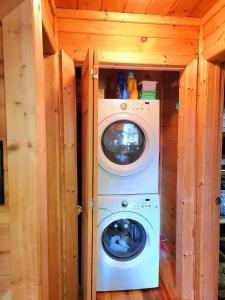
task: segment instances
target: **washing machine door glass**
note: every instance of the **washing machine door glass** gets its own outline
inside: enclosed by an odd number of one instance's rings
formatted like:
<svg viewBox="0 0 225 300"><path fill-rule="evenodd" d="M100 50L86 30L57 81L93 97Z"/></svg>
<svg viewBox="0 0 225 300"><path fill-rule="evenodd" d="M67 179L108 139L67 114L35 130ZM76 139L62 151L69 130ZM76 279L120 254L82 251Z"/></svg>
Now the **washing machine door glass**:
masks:
<svg viewBox="0 0 225 300"><path fill-rule="evenodd" d="M104 249L108 255L116 260L123 261L127 261L133 259L139 255L145 247L146 241L146 233L144 227L138 222L134 220L130 219L118 219L107 226L104 230L102 236L102 243Z"/></svg>
<svg viewBox="0 0 225 300"><path fill-rule="evenodd" d="M127 165L132 163L138 160L142 155L144 151L146 142L145 140L145 136L141 128L136 124L130 121L126 120L120 120L122 121L117 121L109 125L105 130L102 136L102 149L106 157L112 162L116 164L123 165Z"/></svg>

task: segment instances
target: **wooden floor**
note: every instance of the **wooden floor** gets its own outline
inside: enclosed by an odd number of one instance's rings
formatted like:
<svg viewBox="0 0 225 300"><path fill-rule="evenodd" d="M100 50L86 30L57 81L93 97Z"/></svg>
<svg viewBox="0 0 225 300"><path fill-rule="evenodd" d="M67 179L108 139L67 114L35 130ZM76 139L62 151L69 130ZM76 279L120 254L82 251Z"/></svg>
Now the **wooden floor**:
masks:
<svg viewBox="0 0 225 300"><path fill-rule="evenodd" d="M178 300L180 299L177 294L175 288L175 275L174 258L170 254L168 249L164 250L161 250L160 267L160 284L159 288L155 289L141 290L130 291L110 292L101 292L97 293L97 300Z"/></svg>

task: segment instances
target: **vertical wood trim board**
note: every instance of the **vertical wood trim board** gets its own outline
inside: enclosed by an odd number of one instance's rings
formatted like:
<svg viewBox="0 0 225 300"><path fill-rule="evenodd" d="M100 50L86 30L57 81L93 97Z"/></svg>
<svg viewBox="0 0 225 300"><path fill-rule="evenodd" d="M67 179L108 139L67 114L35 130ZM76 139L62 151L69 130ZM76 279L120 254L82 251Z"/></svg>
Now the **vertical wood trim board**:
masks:
<svg viewBox="0 0 225 300"><path fill-rule="evenodd" d="M76 101L75 78L75 69L73 61L66 53L62 52L61 55L61 107L60 106L61 116L60 122L61 126L61 157L62 195L62 204L61 208L62 212L62 239L63 247L62 245L63 257L63 286L64 292L63 299L70 300L78 299L78 257L77 232L78 220L76 211L77 207L77 156L76 151L77 147L76 136Z"/></svg>
<svg viewBox="0 0 225 300"><path fill-rule="evenodd" d="M196 162L195 158L196 144L196 118L197 84L197 74L198 60L196 59L190 64L189 64L181 74L180 79L179 102L178 127L178 152L177 171L178 175L177 180L177 220L176 255L176 284L178 292L182 299L194 299L194 245L195 208L196 192L195 176Z"/></svg>
<svg viewBox="0 0 225 300"><path fill-rule="evenodd" d="M3 36L6 104L7 120L8 168L10 211L11 259L12 285L12 293L13 299L22 300L26 299L39 300L48 300L48 261L47 204L46 146L45 119L45 109L43 83L43 74L41 6L40 1L26 0L3 19Z"/></svg>
<svg viewBox="0 0 225 300"><path fill-rule="evenodd" d="M96 271L97 265L96 267L97 259L97 212L98 190L98 95L99 77L99 73L98 56L96 51L94 51L94 72L96 76L98 77L93 79L93 138L93 192L93 198L95 201L95 206L93 210L93 244L92 267L92 300L96 300Z"/></svg>
<svg viewBox="0 0 225 300"><path fill-rule="evenodd" d="M203 56L200 56L199 75L199 91L197 113L197 194L196 217L196 232L195 236L196 240L196 300L201 299L208 300L217 299L218 291L219 235L219 206L215 204L215 200L220 194L220 181L221 157L221 142L222 138L221 133L222 125L223 103L220 93L222 91L220 66L206 61Z"/></svg>
<svg viewBox="0 0 225 300"><path fill-rule="evenodd" d="M82 68L82 180L82 249L82 300L90 300L92 295L92 261L93 249L92 236L93 232L92 221L93 223L92 216L93 182L93 120L94 115L93 110L93 81L91 73L91 69L93 65L93 51L89 49L86 59Z"/></svg>
<svg viewBox="0 0 225 300"><path fill-rule="evenodd" d="M47 153L47 169L48 191L48 226L49 248L48 258L49 262L49 300L61 300L62 290L61 291L62 279L62 260L61 237L61 201L60 192L61 188L60 181L60 159L59 155L60 145L59 108L59 83L58 54L56 54L44 58L44 75L45 97L46 121L46 131Z"/></svg>
<svg viewBox="0 0 225 300"><path fill-rule="evenodd" d="M3 141L3 150L4 184L4 196L5 204L0 206L0 299L11 300L11 292L10 283L11 279L10 260L10 239L9 208L8 185L8 178L7 155L7 137L6 118L5 95L4 81L3 58L3 53L2 32L2 28L0 25L0 140Z"/></svg>

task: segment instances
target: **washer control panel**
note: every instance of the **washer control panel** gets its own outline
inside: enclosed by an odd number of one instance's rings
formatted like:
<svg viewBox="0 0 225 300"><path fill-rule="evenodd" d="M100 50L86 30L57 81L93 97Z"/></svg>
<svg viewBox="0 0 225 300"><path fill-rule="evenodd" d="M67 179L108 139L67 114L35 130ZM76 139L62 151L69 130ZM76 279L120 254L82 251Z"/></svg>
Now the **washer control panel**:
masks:
<svg viewBox="0 0 225 300"><path fill-rule="evenodd" d="M155 207L154 206L150 198L147 198L143 199L139 199L135 201L123 200L121 200L121 208L127 209L140 210L151 208Z"/></svg>
<svg viewBox="0 0 225 300"><path fill-rule="evenodd" d="M124 101L120 103L120 109L123 111L129 110L130 111L140 112L145 110L148 111L150 110L150 101L132 101L134 102L130 101L129 103L126 101Z"/></svg>

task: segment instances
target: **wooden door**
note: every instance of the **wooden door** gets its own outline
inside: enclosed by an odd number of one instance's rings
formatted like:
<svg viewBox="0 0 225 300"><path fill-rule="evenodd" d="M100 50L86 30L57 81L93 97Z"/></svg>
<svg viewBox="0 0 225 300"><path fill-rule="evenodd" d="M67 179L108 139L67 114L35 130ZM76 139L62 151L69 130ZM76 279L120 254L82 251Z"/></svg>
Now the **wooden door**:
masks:
<svg viewBox="0 0 225 300"><path fill-rule="evenodd" d="M61 86L60 121L61 127L61 151L60 155L61 159L61 180L62 202L61 212L62 220L62 249L63 255L62 259L63 263L63 281L64 299L69 300L73 300L78 299L78 265L77 228L78 224L77 219L77 161L76 150L77 146L76 137L76 101L75 78L75 68L73 60L64 52L62 50L60 64Z"/></svg>
<svg viewBox="0 0 225 300"><path fill-rule="evenodd" d="M86 300L95 299L95 266L96 258L95 260L96 244L96 212L95 205L97 193L97 116L97 100L98 83L97 74L93 74L97 71L97 65L96 54L94 60L94 54L92 50L89 50L82 68L82 181L82 257L82 299Z"/></svg>

